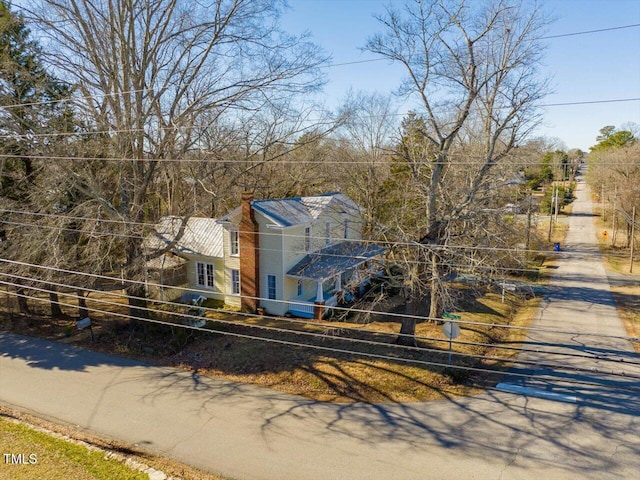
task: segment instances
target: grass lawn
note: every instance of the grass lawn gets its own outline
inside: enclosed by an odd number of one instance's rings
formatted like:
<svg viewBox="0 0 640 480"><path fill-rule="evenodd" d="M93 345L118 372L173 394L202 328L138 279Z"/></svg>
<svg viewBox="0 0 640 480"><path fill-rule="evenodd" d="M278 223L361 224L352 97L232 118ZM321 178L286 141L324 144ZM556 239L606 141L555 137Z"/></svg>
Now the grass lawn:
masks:
<svg viewBox="0 0 640 480"><path fill-rule="evenodd" d="M15 422L0 417L0 451L4 454L23 454L22 464L15 464L4 455L0 457L0 478L16 480L31 480L35 479L60 480L72 479L77 480L111 480L115 479L130 480L146 480L150 477L145 473L135 470L116 460L105 458L104 451L92 451L83 445L64 440L34 429L24 424Z"/></svg>
<svg viewBox="0 0 640 480"><path fill-rule="evenodd" d="M77 430L71 426L56 424L28 414L0 406L0 479L5 480L72 480L99 479L110 480L119 479L146 480L150 477L144 470L150 468L163 473L170 478L185 480L226 480L222 477L201 471L168 459L152 456L131 449L127 446L115 441L102 439L84 431ZM15 464L5 461L4 453L17 455L24 454L25 463L31 460L31 464Z"/></svg>

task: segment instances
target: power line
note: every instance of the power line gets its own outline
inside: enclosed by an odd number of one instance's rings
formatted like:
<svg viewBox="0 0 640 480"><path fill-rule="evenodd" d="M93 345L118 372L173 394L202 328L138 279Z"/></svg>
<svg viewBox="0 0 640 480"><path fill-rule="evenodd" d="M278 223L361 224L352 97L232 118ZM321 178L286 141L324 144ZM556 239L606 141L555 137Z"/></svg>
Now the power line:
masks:
<svg viewBox="0 0 640 480"><path fill-rule="evenodd" d="M52 155L18 154L0 154L0 159L16 159L53 161L62 160L87 162L91 161L100 162L121 162L130 163L134 162L159 163L177 163L188 164L199 163L203 165L214 165L221 164L228 167L254 168L261 166L297 165L308 168L330 165L345 165L350 167L361 165L372 167L377 165L390 166L389 158L394 152L390 150L385 158L370 160L336 160L324 159L319 161L289 160L280 157L262 160L227 160L207 158L144 158L110 157L70 156ZM417 165L425 168L438 165L455 166L481 166L496 161L486 156L468 154L461 152L448 155L452 160L440 161L427 161L421 162ZM508 166L519 167L537 167L540 163L519 159L515 153L511 152L500 160L500 165L504 165L508 161ZM627 166L629 161L621 160L601 162L601 164L609 166ZM254 152L250 155L254 155L258 152ZM207 151L201 154L206 155Z"/></svg>
<svg viewBox="0 0 640 480"><path fill-rule="evenodd" d="M296 234L290 233L260 232L261 237L277 237L284 236L285 238L302 240L308 238L319 243L328 239L330 243L324 247L333 245L338 241L346 243L354 243L395 247L414 247L449 253L452 251L495 252L518 254L553 254L559 257L584 256L586 252L574 252L570 251L552 252L548 250L527 249L514 247L501 247L477 245L429 244L423 244L415 241L342 238L333 236ZM16 221L0 219L0 223L12 225L82 233L91 236L112 236L120 238L131 238L151 240L159 244L148 247L157 249L164 247L163 242L172 242L176 237L177 229L170 233L163 231L161 223L149 223L120 220L113 220L104 218L69 216L58 214L53 214L5 209L0 208L0 212L10 213L14 215L35 216L68 220L79 220L97 223L114 223L125 227L132 226L139 226L144 229L154 229L163 239L150 235L146 236L105 231L98 231L91 229L73 228L55 225L45 225L38 223ZM307 251L301 246L299 250L293 249L291 253L306 253L321 256L343 258L345 254L327 253L321 250ZM281 250L257 247L256 250L268 252L277 252ZM625 258L629 255L621 254L611 254L608 256ZM518 271L537 271L537 269L520 269ZM254 233L236 229L237 233ZM176 248L180 248L180 238L176 243ZM422 262L418 261L414 264L429 264L429 262ZM514 267L505 267L506 270L514 270ZM184 231L189 231L188 222ZM203 218L186 216L182 218ZM368 259L368 257L359 257L354 258ZM591 255L598 256L596 251Z"/></svg>
<svg viewBox="0 0 640 480"><path fill-rule="evenodd" d="M370 346L381 346L387 348L424 353L444 354L449 353L440 349L422 346L415 347L392 343L367 340L324 333L304 331L258 324L201 317L186 313L176 312L169 312L148 307L137 307L137 310L141 310L156 314L163 314L188 319L203 319L227 325L283 334L294 334L304 337L336 340ZM458 357L505 362L551 368L552 364L501 357L452 351L452 354ZM371 330L339 328L341 330L348 330L359 333L367 333L379 336L388 337L411 336L403 334ZM26 288L48 294L57 293L78 300L80 296L70 293L63 293L55 290L32 286ZM449 343L449 339L440 339L432 337L418 336L416 340L434 341L440 343ZM123 304L95 298L91 301L107 305L123 307ZM14 287L25 288L24 284L0 280L0 284ZM60 287L68 288L68 285L45 280L37 282ZM462 342L455 340L451 340L451 344L461 344L477 346L482 345L474 342ZM162 301L157 303L184 308L188 305ZM0 273L3 276L8 276L22 280L33 280L33 278ZM105 310L87 307L88 310L109 314L114 312ZM76 287L76 289L91 292L103 293L96 290L88 289L84 287ZM62 302L57 302L61 305L78 309L75 305ZM501 345L492 344L483 344L499 350ZM563 352L548 352L557 355L564 356ZM323 326L309 322L305 322L306 325ZM579 355L584 358L594 358L588 355ZM201 309L208 311L216 311L205 307ZM175 325L171 322L165 322L164 325ZM115 295L119 298L127 298L120 295ZM278 319L278 317L263 317L267 318ZM610 358L609 361L619 362ZM134 297L138 300L143 300L139 297ZM580 356L572 354L568 356ZM34 298L40 300L38 296ZM184 324L174 324L179 326ZM295 323L288 320L289 323ZM514 349L519 351L523 349Z"/></svg>
<svg viewBox="0 0 640 480"><path fill-rule="evenodd" d="M588 34L604 32L617 30L640 27L640 24L630 24L628 25L617 26L599 29L581 31L569 33L552 35L541 37L541 39L550 39L567 37L572 36L584 35Z"/></svg>
<svg viewBox="0 0 640 480"><path fill-rule="evenodd" d="M66 132L37 133L21 134L0 134L0 138L15 139L24 139L80 136L106 134L135 133L143 133L148 131L143 128L131 128L129 129L115 129ZM619 103L640 101L640 97L631 97L627 98L579 101L541 104L536 105L541 108L564 106L573 106L595 104ZM174 125L166 127L155 127L155 130L160 131L166 130L175 131L182 131L196 129L207 129L211 125L186 125L178 127ZM377 115L358 115L349 118L360 119L365 119L395 117L404 117L413 112L399 112L397 113L388 113ZM316 124L320 123L335 122L337 119L327 118L320 118L318 119L306 119L305 122L314 122L314 124L300 129L303 131L315 128ZM35 104L14 104L6 106L0 106L0 108L29 106Z"/></svg>
<svg viewBox="0 0 640 480"><path fill-rule="evenodd" d="M210 290L186 287L162 285L146 281L128 279L78 271L0 258L0 262L9 264L36 268L92 278L108 280L122 285L126 284L162 288L169 288L187 293L197 293L205 296L212 294ZM464 320L446 320L462 325L480 326L539 332L546 332L572 336L585 336L601 338L621 339L631 341L631 337L606 334L588 334L578 331L570 331L553 328L539 327L531 327ZM389 317L412 319L423 321L430 321L443 322L443 318L392 312L333 306L332 309L341 311L377 315L382 314ZM300 302L286 300L270 299L245 295L240 295L237 297L258 300L266 300L276 303L287 303L297 305L304 304ZM236 312L240 315L250 317L261 317L261 315L240 312ZM221 313L230 313L226 310L211 308L210 311ZM305 323L314 324L314 321L296 320ZM72 289L80 288L74 285L66 285ZM36 279L37 282L49 282L49 280L42 280ZM280 317L270 317L268 318L283 319ZM213 292L223 295L225 292ZM29 288L22 284L21 288ZM97 292L104 293L98 289Z"/></svg>
<svg viewBox="0 0 640 480"><path fill-rule="evenodd" d="M445 354L444 350L425 347L414 347L327 334L321 333L287 329L276 327L216 319L211 319L211 321L223 324L284 334L293 334L309 338L318 338L349 342L355 344L374 346L424 353ZM531 365L544 368L559 368L556 364L545 362L521 360L495 356L473 354L461 352L451 352L457 357L504 362L508 362L514 364ZM186 313L160 311L156 309L139 307L138 310L142 310L190 319L194 318L202 319ZM594 356L571 354L567 355L563 352L544 351L545 353L557 356L577 357L594 359ZM122 304L99 299L92 299L93 302L122 307ZM571 367L571 371L594 373L594 368ZM47 293L60 293L55 290L51 290L38 287L28 287L29 289ZM5 282L0 280L0 284L21 288L25 288L24 284L19 283ZM88 310L111 315L117 312L87 307ZM179 327L183 325L156 319L156 322L166 325ZM596 358L600 361L608 361L618 363L624 363L620 360L608 358ZM387 332L381 332L369 330L369 333L386 336L394 335ZM420 337L423 339L441 342L449 341L427 337ZM66 286L63 284L47 281L40 282L51 285ZM59 305L78 308L74 305L62 302L58 302ZM68 297L79 299L78 295L61 293ZM616 374L599 369L595 373ZM627 365L640 364L635 362L623 362ZM28 277L13 276L27 281ZM181 304L172 304L182 308L186 306ZM81 287L75 287L79 290L89 290ZM35 299L45 302L46 300L35 297ZM540 349L527 351L535 351L540 354ZM120 316L128 317L130 315L118 314ZM147 317L135 317L142 320ZM451 343L460 344L457 340ZM630 375L624 372L619 375ZM165 304L170 304L170 302L161 302ZM16 294L21 297L25 294ZM492 346L499 348L498 344ZM7 276L11 275L1 274Z"/></svg>
<svg viewBox="0 0 640 480"><path fill-rule="evenodd" d="M82 233L90 237L108 237L145 239L146 237L139 235L123 234L99 231L78 229L48 225L20 222L16 222L0 219L0 223L12 225ZM440 266L445 266L464 269L469 268L481 270L491 270L515 272L529 272L534 273L540 270L536 268L529 268L518 266L504 266L468 263L470 264L446 262L440 262ZM323 251L307 251L301 248L300 250L288 250L293 253L308 254L322 257L339 258L343 258L347 255L343 254L322 252ZM430 244L408 243L408 242L403 245L436 251L449 252L457 248L453 246L450 248L441 245L436 248L431 248ZM483 251L483 250L495 252L501 249L496 247L480 247L460 246L459 249ZM431 262L418 260L403 260L397 262L409 265L431 265ZM510 249L502 249L506 252L526 254L527 252L536 253L551 253L544 251ZM350 259L354 258L365 261L375 260L375 257L348 255ZM269 249L262 247L256 247L255 250L277 253L281 251L276 249ZM400 246L403 244L390 242L392 246ZM161 249L165 247L156 245L155 249ZM619 254L620 257L625 257L625 254Z"/></svg>
<svg viewBox="0 0 640 480"><path fill-rule="evenodd" d="M412 359L394 355L387 355L348 349L320 346L316 344L303 343L245 334L212 328L203 329L196 327L126 314L87 307L87 310L144 322L220 334L305 348L318 349L342 354L363 356L373 358L419 364L445 368L456 368L464 370L491 373L496 373L501 370L496 370L460 365L451 365L438 362ZM617 373L600 369L568 366L564 364L559 365L550 363L525 361L510 358L482 356L453 351L450 353L460 356L484 360L505 361L511 363L540 366L561 371L568 371L578 373L587 373L628 378L636 378L635 374L622 371ZM375 346L398 348L405 351L435 353L446 356L449 352L445 350L416 347L410 347L343 337L337 337L324 334L316 334L309 332L292 331L284 329L279 333L293 333L299 335L303 334L328 339ZM13 296L32 298L19 292L6 292ZM1 281L0 284L10 284L24 289L24 285ZM580 380L575 382L581 384L592 384L592 382ZM55 293L57 292L37 288L33 288L48 293ZM78 308L74 305L57 302L61 305ZM519 374L516 376L533 377L533 375ZM228 323L217 319L212 319L213 322ZM275 328L263 326L263 329L277 330ZM243 327L257 327L254 325L248 325L242 324ZM36 297L38 301L47 302L47 300ZM166 313L155 310L151 310L160 313Z"/></svg>
<svg viewBox="0 0 640 480"><path fill-rule="evenodd" d="M553 39L558 38L591 34L624 29L640 27L640 24L632 24L628 25L618 26L599 29L581 31L569 33L544 36L538 38L541 40ZM360 64L384 61L393 61L386 57L381 58L375 58L335 63L328 65L327 68Z"/></svg>

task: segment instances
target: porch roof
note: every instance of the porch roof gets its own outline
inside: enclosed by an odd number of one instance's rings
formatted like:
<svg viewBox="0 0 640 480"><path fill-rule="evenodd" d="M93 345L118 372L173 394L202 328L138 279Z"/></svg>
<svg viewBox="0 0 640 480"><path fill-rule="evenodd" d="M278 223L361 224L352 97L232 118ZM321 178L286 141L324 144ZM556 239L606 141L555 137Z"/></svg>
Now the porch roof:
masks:
<svg viewBox="0 0 640 480"><path fill-rule="evenodd" d="M386 250L381 246L357 242L349 241L335 244L324 248L316 252L308 254L299 262L287 272L287 276L317 281L325 280L359 265L383 253Z"/></svg>

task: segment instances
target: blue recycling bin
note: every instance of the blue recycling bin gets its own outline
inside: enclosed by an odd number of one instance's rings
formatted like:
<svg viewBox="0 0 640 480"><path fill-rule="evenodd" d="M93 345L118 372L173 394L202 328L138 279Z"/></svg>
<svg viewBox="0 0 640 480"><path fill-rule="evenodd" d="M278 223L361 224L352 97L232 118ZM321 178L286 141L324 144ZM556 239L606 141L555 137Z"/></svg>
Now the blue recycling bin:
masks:
<svg viewBox="0 0 640 480"><path fill-rule="evenodd" d="M561 243L557 242L555 243L554 244L554 251L559 252L560 250L560 244Z"/></svg>

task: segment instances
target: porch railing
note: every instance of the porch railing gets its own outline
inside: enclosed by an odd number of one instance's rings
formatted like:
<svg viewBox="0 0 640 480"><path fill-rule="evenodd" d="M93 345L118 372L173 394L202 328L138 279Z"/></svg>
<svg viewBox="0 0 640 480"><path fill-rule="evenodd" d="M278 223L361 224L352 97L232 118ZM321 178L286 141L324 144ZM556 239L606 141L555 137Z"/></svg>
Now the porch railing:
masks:
<svg viewBox="0 0 640 480"><path fill-rule="evenodd" d="M306 318L313 318L314 316L315 299L305 300L294 298L289 299L288 309L292 314ZM337 294L325 294L325 307L335 307L338 303L338 298ZM330 310L330 308L325 308L325 316Z"/></svg>

